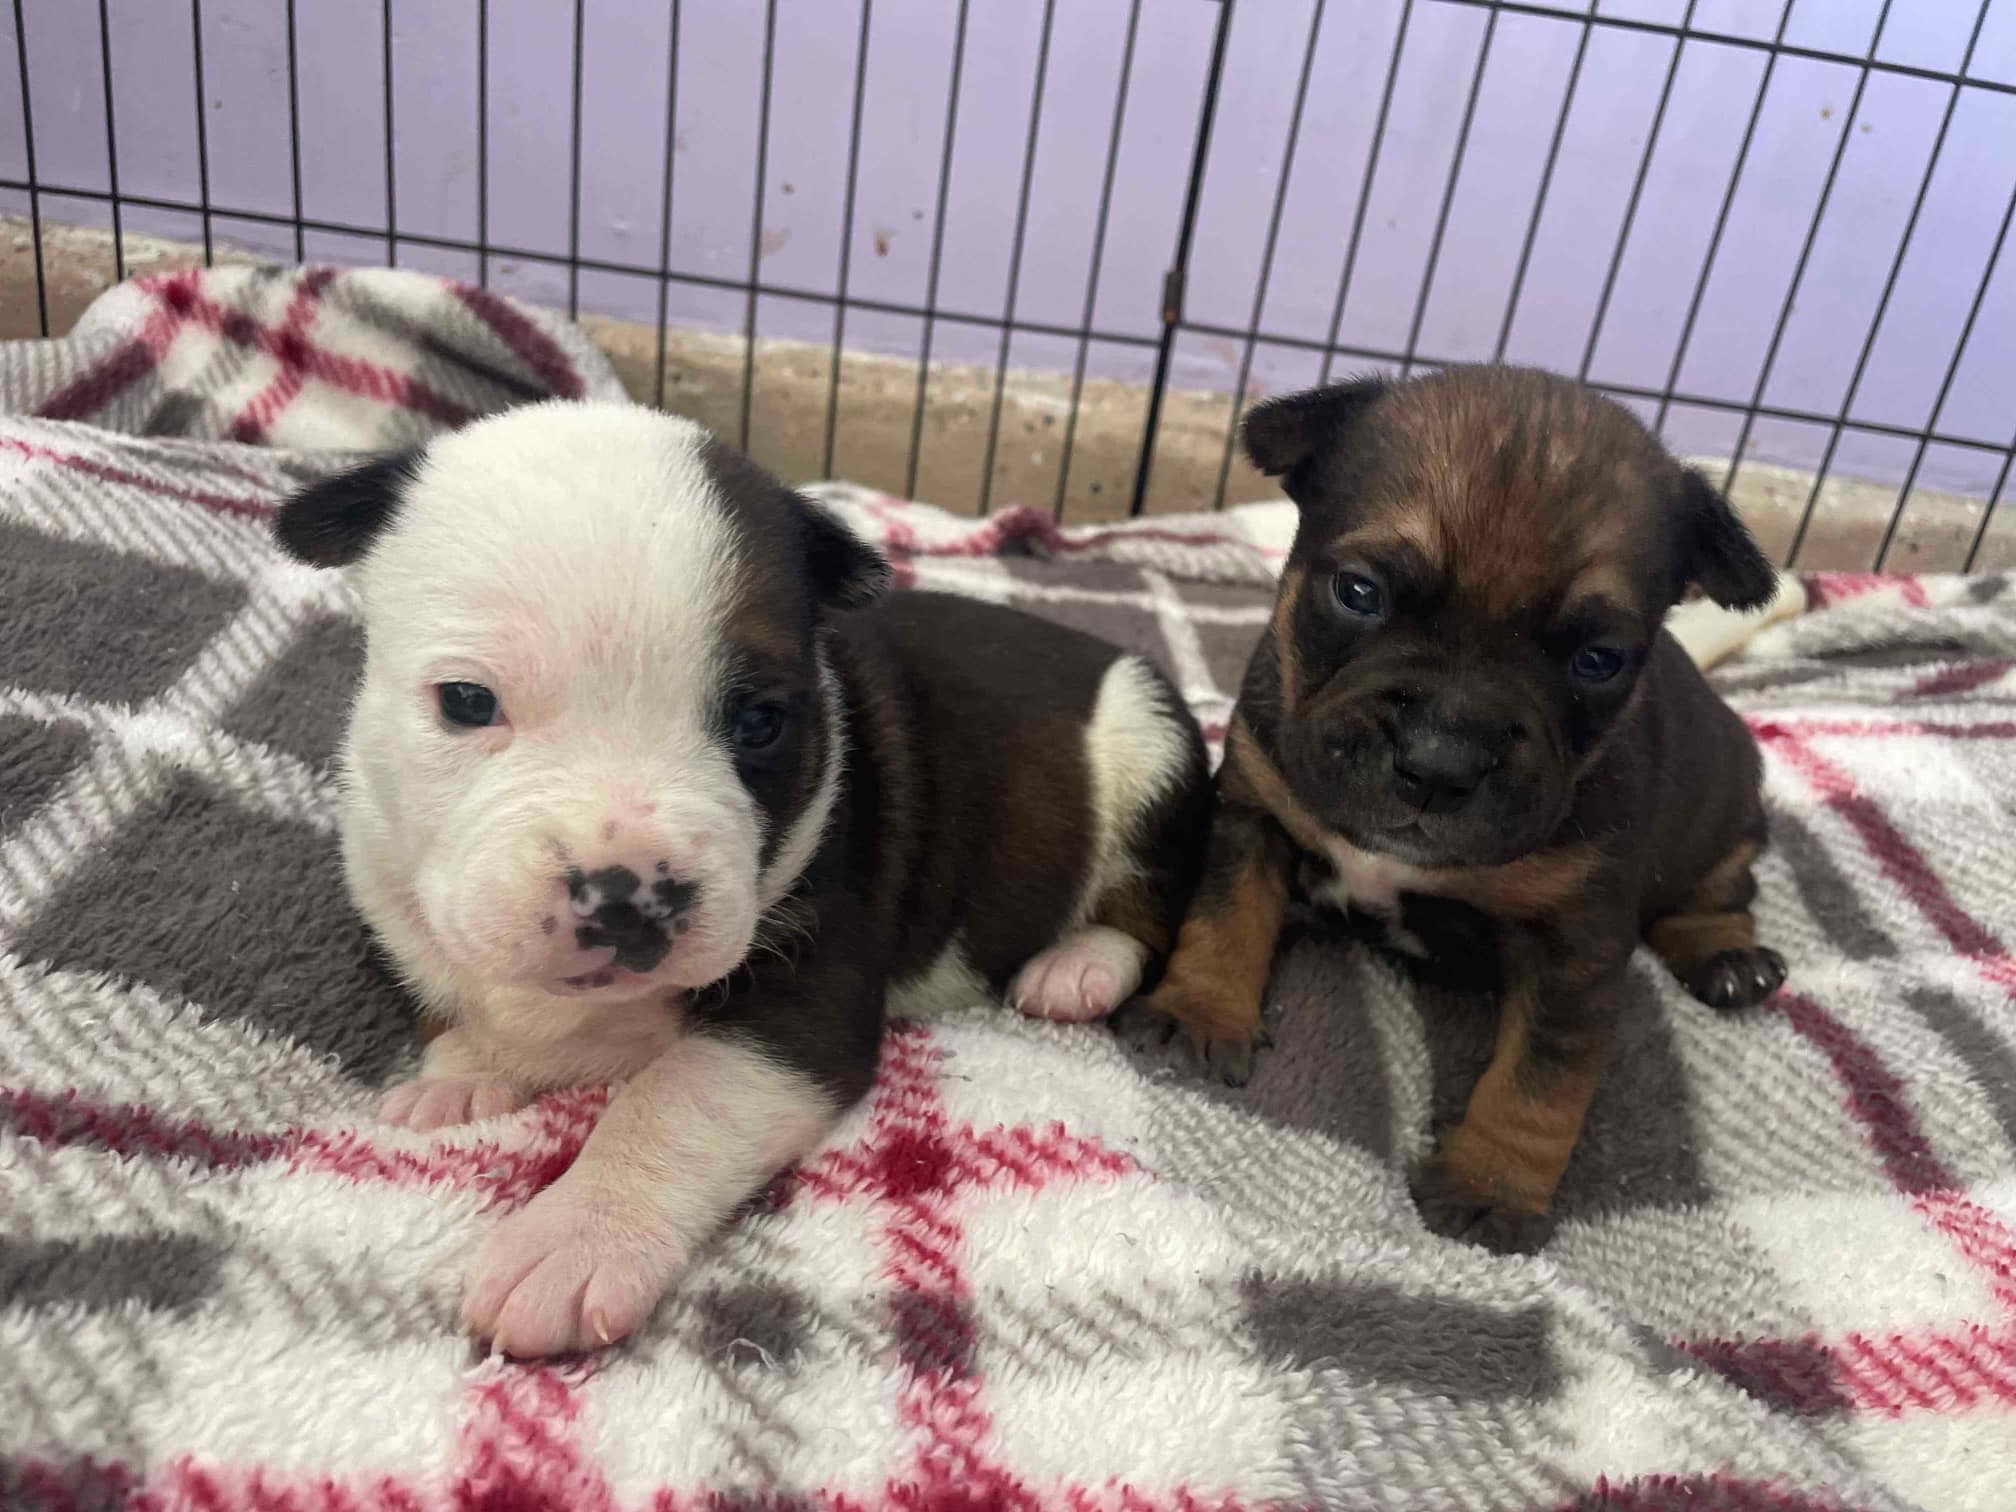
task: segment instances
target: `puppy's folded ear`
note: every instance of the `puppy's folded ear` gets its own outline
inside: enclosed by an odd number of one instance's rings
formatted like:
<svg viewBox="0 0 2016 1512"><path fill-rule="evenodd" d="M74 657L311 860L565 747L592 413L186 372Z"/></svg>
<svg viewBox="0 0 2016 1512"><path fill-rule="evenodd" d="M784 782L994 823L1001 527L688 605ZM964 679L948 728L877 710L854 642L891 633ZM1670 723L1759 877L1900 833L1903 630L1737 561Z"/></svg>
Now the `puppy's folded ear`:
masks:
<svg viewBox="0 0 2016 1512"><path fill-rule="evenodd" d="M823 608L848 609L861 607L876 601L889 586L893 573L887 560L830 511L804 497L793 494L798 507L808 576L815 598Z"/></svg>
<svg viewBox="0 0 2016 1512"><path fill-rule="evenodd" d="M414 451L385 457L316 483L289 498L278 508L273 532L280 546L294 558L315 566L336 567L354 563L396 514L405 490L417 473L421 452Z"/></svg>
<svg viewBox="0 0 2016 1512"><path fill-rule="evenodd" d="M1344 435L1362 414L1390 388L1385 379L1369 377L1267 399L1247 412L1242 427L1243 446L1254 466L1266 476L1281 476Z"/></svg>
<svg viewBox="0 0 2016 1512"><path fill-rule="evenodd" d="M1727 609L1748 610L1762 607L1772 599L1778 586L1776 572L1724 495L1696 469L1683 470L1681 488L1683 583L1697 584L1710 599Z"/></svg>

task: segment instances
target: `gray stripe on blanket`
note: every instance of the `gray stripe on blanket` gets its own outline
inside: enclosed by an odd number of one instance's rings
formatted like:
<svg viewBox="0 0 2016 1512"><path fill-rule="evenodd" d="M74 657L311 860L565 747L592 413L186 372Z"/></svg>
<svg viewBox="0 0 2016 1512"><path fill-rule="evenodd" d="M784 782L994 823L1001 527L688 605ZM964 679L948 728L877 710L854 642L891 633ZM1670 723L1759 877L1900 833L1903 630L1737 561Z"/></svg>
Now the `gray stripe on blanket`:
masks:
<svg viewBox="0 0 2016 1512"><path fill-rule="evenodd" d="M220 1246L196 1236L163 1234L134 1236L99 1236L77 1241L35 1241L0 1237L0 1304L17 1309L71 1306L98 1313L130 1303L152 1310L184 1311L214 1293L223 1252Z"/></svg>
<svg viewBox="0 0 2016 1512"><path fill-rule="evenodd" d="M1557 1393L1564 1375L1551 1341L1548 1309L1542 1305L1502 1311L1448 1299L1411 1295L1392 1286L1335 1279L1267 1278L1255 1273L1244 1285L1245 1317L1256 1344L1267 1361L1302 1368L1336 1366L1359 1378L1463 1401L1547 1400Z"/></svg>
<svg viewBox="0 0 2016 1512"><path fill-rule="evenodd" d="M337 1058L352 1076L376 1081L405 1053L413 1036L413 1009L381 963L345 893L333 838L252 812L192 774L178 773L102 847L81 861L55 896L44 902L17 947L22 958L81 970L102 971L190 1001L213 1018L238 1022Z"/></svg>

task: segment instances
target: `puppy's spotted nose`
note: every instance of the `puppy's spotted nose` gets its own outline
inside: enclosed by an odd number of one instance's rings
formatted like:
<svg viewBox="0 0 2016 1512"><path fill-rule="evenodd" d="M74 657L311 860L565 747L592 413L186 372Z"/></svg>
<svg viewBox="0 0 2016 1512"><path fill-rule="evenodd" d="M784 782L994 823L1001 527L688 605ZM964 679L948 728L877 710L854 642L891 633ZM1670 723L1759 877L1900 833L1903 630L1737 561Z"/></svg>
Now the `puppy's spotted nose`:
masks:
<svg viewBox="0 0 2016 1512"><path fill-rule="evenodd" d="M1500 743L1436 725L1416 725L1398 730L1393 737L1392 790L1404 802L1432 815L1460 811L1488 774L1502 762Z"/></svg>
<svg viewBox="0 0 2016 1512"><path fill-rule="evenodd" d="M697 895L697 885L661 874L647 882L626 866L616 865L590 871L570 870L565 881L576 924L575 939L582 949L614 948L614 966L638 972L650 971L664 959L674 937L689 928L688 913Z"/></svg>

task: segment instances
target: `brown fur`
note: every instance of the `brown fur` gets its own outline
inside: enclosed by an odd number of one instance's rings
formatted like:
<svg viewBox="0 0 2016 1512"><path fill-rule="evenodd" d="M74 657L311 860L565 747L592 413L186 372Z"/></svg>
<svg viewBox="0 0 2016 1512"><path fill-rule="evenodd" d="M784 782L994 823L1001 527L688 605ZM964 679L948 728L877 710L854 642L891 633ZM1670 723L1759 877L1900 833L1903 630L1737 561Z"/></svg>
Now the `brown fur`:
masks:
<svg viewBox="0 0 2016 1512"><path fill-rule="evenodd" d="M1439 1231L1510 1249L1537 1243L1609 1050L1618 990L1636 943L1645 938L1694 993L1719 1006L1743 1006L1777 987L1783 962L1757 946L1748 910L1764 831L1758 756L1749 735L1659 623L1691 583L1731 606L1761 602L1775 585L1769 567L1718 494L1674 463L1628 412L1560 378L1506 369L1452 369L1395 388L1367 382L1270 401L1247 418L1247 448L1262 470L1281 475L1303 518L1275 614L1249 667L1217 786L1221 807L1205 877L1153 1006L1203 1040L1229 1039L1232 1065L1260 1033L1262 988L1290 877L1313 871L1352 900L1381 884L1399 891L1409 933L1484 951L1500 1004L1497 1050L1459 1122L1415 1177L1424 1216ZM1624 660L1608 675L1574 670L1590 646ZM1424 751L1443 764L1425 789L1414 767ZM1377 609L1359 608L1369 580Z"/></svg>

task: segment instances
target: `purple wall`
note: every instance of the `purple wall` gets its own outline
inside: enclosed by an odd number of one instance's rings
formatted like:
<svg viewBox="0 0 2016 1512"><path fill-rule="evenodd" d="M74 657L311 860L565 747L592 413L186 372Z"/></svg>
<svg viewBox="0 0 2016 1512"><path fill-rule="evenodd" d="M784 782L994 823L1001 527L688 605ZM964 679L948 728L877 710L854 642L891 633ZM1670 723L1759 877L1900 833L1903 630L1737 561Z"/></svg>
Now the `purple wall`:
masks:
<svg viewBox="0 0 2016 1512"><path fill-rule="evenodd" d="M1848 146L1763 398L1773 405L1830 414L1841 406L1954 91L1944 81L1872 72L1851 120L1858 67L1788 55L1779 59L1677 379L1683 393L1745 401L1752 395L1838 140ZM1492 355L1582 26L1573 19L1501 14L1428 298L1420 293L1459 125L1491 11L1445 0L1416 0L1338 340L1371 351L1415 350L1438 359ZM1988 86L1961 91L1854 407L1856 419L1916 428L1933 412L2016 181L2016 0L1992 0L1968 68ZM1590 369L1598 381L1664 387L1767 54L1699 40L1685 48ZM1592 32L1506 350L1514 358L1578 370L1674 44L1665 35L1599 27ZM869 32L848 292L861 299L918 307L927 299L955 0L876 0ZM1327 334L1403 0L1328 0L1261 319L1268 333L1321 342ZM760 273L765 284L829 294L837 290L860 0L778 0ZM1153 336L1217 8L1213 0L1144 0L1092 319L1102 333ZM1190 319L1235 330L1249 324L1313 0L1245 0L1233 24L1190 281ZM1055 9L1015 313L1020 321L1076 326L1082 319L1129 9L1123 0L1062 0ZM670 264L676 273L739 282L749 271L765 8L751 0L685 0L681 8ZM997 316L1004 312L1043 7L1034 0L972 0L944 225L940 309ZM647 0L598 0L586 8L578 248L584 257L651 270L659 264L669 7ZM493 0L489 7L489 240L560 257L568 253L573 5L567 0ZM401 232L461 241L477 237L477 0L399 0L394 7L395 216ZM381 229L387 215L380 10L357 0L298 0L302 195L310 218ZM285 217L292 211L284 10L273 0L210 0L202 8L212 203ZM189 202L198 188L190 11L155 0L111 0L119 177L123 192ZM27 0L39 173L47 184L108 185L96 8L70 0ZM1940 431L2007 446L2016 432L2016 247L2002 252L1937 420ZM1895 2L1878 59L1912 68L1957 68L1981 0ZM1868 48L1880 0L1796 0L1787 43L1859 55ZM1178 383L1227 390L1246 355L1238 338L1187 331L1178 346ZM651 319L655 279L589 269L578 283L583 308ZM739 329L740 292L675 282L669 305L676 323ZM1768 37L1779 19L1771 0L1696 0L1697 29ZM1900 475L1913 444L1851 429L1835 465L1872 478ZM487 270L496 286L564 306L565 267L499 255ZM830 306L766 295L758 313L763 334L830 340ZM851 309L848 344L914 355L917 317ZM1315 354L1262 342L1249 381L1257 391L1306 382L1323 366ZM1922 482L1982 491L1999 458L1935 445ZM1827 428L1761 420L1758 454L1810 465ZM1736 420L1682 404L1668 426L1682 446L1731 446ZM0 68L0 176L24 173L18 83ZM939 357L993 362L998 331L945 320L933 338ZM381 261L384 240L310 230L309 257ZM1073 342L1024 330L1013 341L1013 364L1069 368ZM291 257L293 231L219 215L218 235ZM398 260L473 278L474 256L402 240ZM1094 342L1093 373L1145 378L1146 349ZM1684 0L1606 0L1603 15L1672 23ZM189 237L195 216L130 207L128 226ZM103 205L49 195L46 215L103 225Z"/></svg>

